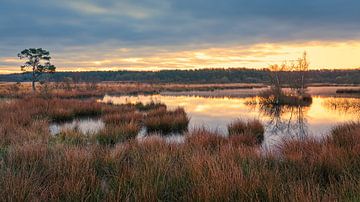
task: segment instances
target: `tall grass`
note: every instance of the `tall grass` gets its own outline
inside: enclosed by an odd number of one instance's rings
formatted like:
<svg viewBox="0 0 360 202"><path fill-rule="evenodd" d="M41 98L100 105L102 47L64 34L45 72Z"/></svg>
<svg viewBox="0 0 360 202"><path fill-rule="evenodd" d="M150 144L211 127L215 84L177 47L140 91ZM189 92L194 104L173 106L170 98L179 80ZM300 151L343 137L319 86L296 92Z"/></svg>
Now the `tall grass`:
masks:
<svg viewBox="0 0 360 202"><path fill-rule="evenodd" d="M139 113L135 111L131 111L133 112L123 112L117 113L107 114L102 117L102 119L106 124L110 124L117 125L132 122L141 122L143 118L143 114Z"/></svg>
<svg viewBox="0 0 360 202"><path fill-rule="evenodd" d="M123 112L132 113L134 107L105 105L83 100L51 100L33 98L0 105L0 201L7 201L358 201L360 197L360 123L350 123L336 127L325 140L292 140L284 143L278 154L262 153L257 144L248 144L248 139L240 138L248 131L258 131L260 127L258 123L234 123L231 128L232 134L229 138L201 129L187 132L185 142L181 144L167 144L163 138L150 138L139 142L134 138L142 121L110 124L106 124L106 129L93 137L102 144L93 143L91 139L83 140L81 136L73 131L63 131L59 141L52 141L48 129L48 124L58 109L67 110L72 114L77 114L76 109L85 103L83 110L92 106L104 116ZM183 110L170 111L159 108L145 112L144 123L147 118L161 119L162 123L169 120L171 127L179 123L172 119L177 116L185 120ZM165 115L166 119L162 119L160 115ZM163 125L153 124L158 128ZM47 107L48 103L55 108Z"/></svg>
<svg viewBox="0 0 360 202"><path fill-rule="evenodd" d="M171 84L167 83L159 84L136 83L112 82L86 83L74 82L49 82L42 85L37 85L37 94L38 96L54 98L77 98L100 97L106 95L121 95L144 94L157 94L162 91L171 91L175 92L182 91L206 91L220 89L248 89L262 87L264 86L261 84L243 84L239 83L229 84ZM30 82L26 83L21 83L17 84L11 83L0 83L0 97L11 98L25 98L33 95Z"/></svg>
<svg viewBox="0 0 360 202"><path fill-rule="evenodd" d="M248 122L246 122L239 119L228 125L228 132L230 136L240 136L245 142L245 140L250 144L254 143L255 144L261 144L264 138L264 132L265 130L263 125L260 121L256 120L246 121Z"/></svg>
<svg viewBox="0 0 360 202"><path fill-rule="evenodd" d="M144 121L144 125L146 126L148 132L156 132L160 133L164 135L171 133L180 133L188 130L189 119L186 113L183 108L178 108L172 111L167 111L166 108L160 108L151 111L147 113L147 115Z"/></svg>
<svg viewBox="0 0 360 202"><path fill-rule="evenodd" d="M127 141L131 139L134 139L138 134L141 128L139 124L135 122L129 122L127 123L123 123L119 125L116 125L108 126L97 134L96 135L96 139L100 144L105 145L113 145L118 143Z"/></svg>
<svg viewBox="0 0 360 202"><path fill-rule="evenodd" d="M256 147L243 146L233 143L237 140L216 136L202 129L189 135L189 139L183 144L167 144L161 139L150 139L140 142L133 140L114 147L90 146L83 145L71 146L63 144L51 146L40 143L27 143L20 145L11 145L2 156L2 168L0 172L0 195L2 200L123 200L151 201L155 200L168 201L176 200L187 201L235 201L239 200L254 201L293 201L349 200L356 201L359 197L359 174L360 158L357 152L359 147L358 143L350 149L334 142L332 135L328 139L320 142L314 140L286 142L281 149L281 156L261 155ZM352 131L359 137L360 133Z"/></svg>

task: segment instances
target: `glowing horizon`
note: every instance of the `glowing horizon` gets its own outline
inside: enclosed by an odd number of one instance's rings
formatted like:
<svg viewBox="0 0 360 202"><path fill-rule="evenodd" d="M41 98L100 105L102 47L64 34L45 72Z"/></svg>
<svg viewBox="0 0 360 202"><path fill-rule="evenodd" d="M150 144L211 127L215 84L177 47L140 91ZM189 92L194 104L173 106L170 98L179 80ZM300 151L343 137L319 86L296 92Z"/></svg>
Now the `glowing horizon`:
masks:
<svg viewBox="0 0 360 202"><path fill-rule="evenodd" d="M0 9L0 73L19 73L22 62L16 58L17 53L26 48L42 48L50 51L54 64L58 67L57 71L131 70L195 69L208 68L265 68L272 64L297 59L304 50L308 52L311 69L354 69L360 67L360 26L357 26L360 19L360 0L349 0L345 3L338 0L298 1L278 0L274 1L264 0L249 1L245 0L229 0L225 1L211 0L140 0L136 1L126 0L68 0L58 1L36 0L29 1L13 0L3 0Z"/></svg>
<svg viewBox="0 0 360 202"><path fill-rule="evenodd" d="M294 43L290 44L280 43L269 43L257 44L249 46L238 46L226 48L222 47L218 47L187 50L162 51L144 54L144 50L128 49L111 50L112 55L106 52L102 55L98 55L98 58L94 57L92 53L87 53L84 49L82 59L76 59L68 58L67 54L52 51L53 60L51 61L58 67L57 71L113 71L122 70L145 71L172 70L176 69L181 70L192 69L215 68L240 68L259 69L266 68L271 64L278 64L290 60L294 60L301 56L303 51L307 51L310 64L310 69L360 69L360 41L332 42L326 42L312 41L314 42ZM8 68L2 65L0 73L4 74L21 72L19 66L24 62L15 57L9 58L0 58L9 64ZM137 56L138 50L140 54Z"/></svg>

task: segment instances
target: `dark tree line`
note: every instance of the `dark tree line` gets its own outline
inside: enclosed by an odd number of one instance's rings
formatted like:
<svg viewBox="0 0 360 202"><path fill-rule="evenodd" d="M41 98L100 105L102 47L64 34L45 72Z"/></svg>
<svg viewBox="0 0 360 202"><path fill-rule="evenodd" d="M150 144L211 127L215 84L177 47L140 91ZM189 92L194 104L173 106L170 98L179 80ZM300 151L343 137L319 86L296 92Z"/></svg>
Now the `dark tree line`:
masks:
<svg viewBox="0 0 360 202"><path fill-rule="evenodd" d="M155 72L123 71L104 71L82 72L58 72L55 74L43 74L40 79L53 82L61 82L70 78L75 82L93 82L110 81L133 82L164 83L245 83L270 83L269 70L265 69L259 70L249 69L245 69L213 69L191 70L167 70ZM356 70L310 70L305 73L308 83L324 83L347 84L360 84L360 69ZM24 82L32 81L32 73L22 73L20 74L16 74L0 75L0 81L5 82ZM279 71L278 74L287 77L292 74L298 74L300 73L295 71L289 72L283 71Z"/></svg>

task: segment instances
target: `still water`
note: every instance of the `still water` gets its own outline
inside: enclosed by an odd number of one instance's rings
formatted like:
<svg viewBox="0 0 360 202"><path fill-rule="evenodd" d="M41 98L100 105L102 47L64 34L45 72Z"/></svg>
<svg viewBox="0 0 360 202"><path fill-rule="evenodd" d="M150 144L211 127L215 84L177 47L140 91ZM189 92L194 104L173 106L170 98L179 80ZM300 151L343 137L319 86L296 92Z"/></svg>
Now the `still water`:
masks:
<svg viewBox="0 0 360 202"><path fill-rule="evenodd" d="M72 121L63 123L55 123L51 124L49 128L52 135L56 135L60 133L61 131L66 130L77 130L81 132L82 134L86 135L90 135L94 134L98 132L105 127L105 126L104 122L100 119L90 118L85 118L81 119L76 119Z"/></svg>
<svg viewBox="0 0 360 202"><path fill-rule="evenodd" d="M327 135L333 127L339 124L351 121L358 121L360 117L360 98L319 97L313 97L313 103L307 107L280 107L268 108L257 105L249 104L255 98L232 98L228 97L222 98L215 98L195 96L187 96L183 95L179 96L163 95L151 95L147 96L105 96L100 102L111 102L114 104L120 104L141 102L146 103L153 101L164 103L171 109L183 106L190 118L189 130L205 127L210 130L218 132L223 135L227 135L227 125L237 119L247 120L258 119L265 125L265 135L264 146L271 146L283 139L290 138L304 138L308 137L321 138Z"/></svg>
<svg viewBox="0 0 360 202"><path fill-rule="evenodd" d="M337 125L343 123L360 120L360 98L345 98L321 95L314 95L312 104L306 107L266 107L252 104L255 98L251 97L207 97L195 95L151 95L143 96L106 96L98 102L111 102L114 104L120 104L141 102L145 103L152 102L160 102L166 104L170 110L179 107L183 107L190 118L189 129L191 130L204 127L211 131L215 131L222 135L227 136L227 125L236 119L247 120L258 119L265 125L265 137L263 145L264 148L278 144L282 140L289 138L304 138L311 137L320 139L328 135L332 128ZM76 129L84 134L89 135L99 132L105 125L101 119L91 118L74 120L70 122L60 124L55 123L50 126L50 132L54 135L58 134L65 129ZM172 134L174 135L164 137L167 142L184 142L184 137L180 134ZM147 138L146 130L142 129L138 136L139 140Z"/></svg>

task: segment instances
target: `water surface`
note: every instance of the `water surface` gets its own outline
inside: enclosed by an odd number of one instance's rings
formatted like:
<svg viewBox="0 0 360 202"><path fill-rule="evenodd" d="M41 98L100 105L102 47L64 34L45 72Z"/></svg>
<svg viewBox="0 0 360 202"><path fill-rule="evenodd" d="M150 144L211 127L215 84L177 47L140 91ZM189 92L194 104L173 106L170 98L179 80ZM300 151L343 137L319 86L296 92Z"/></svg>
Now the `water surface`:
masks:
<svg viewBox="0 0 360 202"><path fill-rule="evenodd" d="M264 146L270 146L285 138L303 138L310 137L321 138L327 135L334 126L342 123L359 120L360 103L360 99L356 98L324 97L317 96L313 97L313 101L311 105L307 107L279 107L267 108L262 106L249 104L253 98L245 97L241 97L233 98L229 97L217 98L180 95L181 96L163 95L150 95L146 96L143 95L139 96L105 96L100 102L111 102L115 104L133 103L140 102L146 103L151 101L164 103L171 109L179 107L184 107L190 118L189 128L190 130L198 128L205 127L210 130L219 132L220 134L227 135L227 125L236 119L248 120L259 119L265 126L265 137Z"/></svg>
<svg viewBox="0 0 360 202"><path fill-rule="evenodd" d="M86 135L90 135L95 134L102 130L105 126L104 122L100 119L90 118L84 118L82 119L76 119L72 121L68 122L60 123L54 123L50 124L49 128L50 130L50 134L54 135L58 135L63 130L79 130L82 134Z"/></svg>

